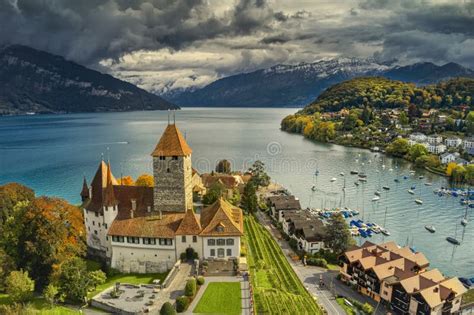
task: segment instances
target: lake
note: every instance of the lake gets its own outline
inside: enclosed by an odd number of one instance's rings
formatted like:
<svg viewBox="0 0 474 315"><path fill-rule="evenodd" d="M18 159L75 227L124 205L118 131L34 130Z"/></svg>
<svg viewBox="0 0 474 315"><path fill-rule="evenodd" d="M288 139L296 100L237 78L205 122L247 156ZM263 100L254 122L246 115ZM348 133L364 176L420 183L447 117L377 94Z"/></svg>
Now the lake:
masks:
<svg viewBox="0 0 474 315"><path fill-rule="evenodd" d="M465 228L459 223L466 209L459 202L459 198L436 196L432 190L448 184L445 178L418 169L415 175L410 176L411 165L405 161L391 158L365 150L312 142L299 135L289 134L279 130L279 124L283 117L296 111L295 109L274 109L188 108L176 113L176 122L193 150L193 165L199 172L207 172L213 169L217 161L224 158L231 161L234 170L246 170L256 158L264 161L273 180L283 185L299 198L303 207L311 206L315 208L341 206L358 209L363 220L384 224L391 233L390 237L372 236L371 241L393 240L402 245L407 244L424 253L431 262L431 266L439 268L447 275L474 276L474 210L469 213L471 221ZM136 177L141 173L152 173L152 160L150 154L167 124L168 112L99 113L64 115L0 117L0 184L13 181L22 183L33 188L38 195L42 194L61 197L77 204L84 174L90 182L102 157L111 161L113 173L117 178L121 174ZM350 174L351 170L364 171L367 175L367 183L355 186L356 176ZM444 239L448 236L455 236L462 241L461 246L453 246ZM435 225L437 231L433 235L424 229L427 224ZM377 189L383 193L378 202L371 202ZM407 191L412 186L416 186L414 195L409 195ZM420 206L413 201L420 197L424 203ZM388 184L390 191L382 191L380 187ZM425 186L424 182L431 182L433 186ZM344 178L347 188L343 194ZM394 178L399 178L401 183L395 183ZM319 170L319 176L314 176L315 170ZM313 185L317 187L316 191L310 190ZM338 179L333 182L329 181L334 177Z"/></svg>

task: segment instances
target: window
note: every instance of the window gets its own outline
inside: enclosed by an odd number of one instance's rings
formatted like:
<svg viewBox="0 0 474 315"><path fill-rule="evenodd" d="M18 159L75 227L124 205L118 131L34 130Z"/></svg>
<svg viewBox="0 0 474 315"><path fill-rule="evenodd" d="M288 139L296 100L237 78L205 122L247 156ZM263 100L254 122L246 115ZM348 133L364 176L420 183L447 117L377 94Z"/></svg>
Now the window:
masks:
<svg viewBox="0 0 474 315"><path fill-rule="evenodd" d="M170 168L167 168L167 173L170 173Z"/></svg>
<svg viewBox="0 0 474 315"><path fill-rule="evenodd" d="M103 225L107 230L107 224L105 223Z"/></svg>
<svg viewBox="0 0 474 315"><path fill-rule="evenodd" d="M224 230L225 229L221 226L217 226L216 229L217 232L223 232Z"/></svg>
<svg viewBox="0 0 474 315"><path fill-rule="evenodd" d="M95 226L95 221L92 221L93 226Z"/></svg>
<svg viewBox="0 0 474 315"><path fill-rule="evenodd" d="M114 242L118 242L123 243L124 241L124 237L122 236L112 236L112 241Z"/></svg>
<svg viewBox="0 0 474 315"><path fill-rule="evenodd" d="M99 216L97 211L96 213L95 211L95 216L98 217Z"/></svg>
<svg viewBox="0 0 474 315"><path fill-rule="evenodd" d="M94 229L94 234L97 235L98 234L96 229L95 231Z"/></svg>
<svg viewBox="0 0 474 315"><path fill-rule="evenodd" d="M155 245L156 243L156 239L154 238L143 238L143 244L150 245Z"/></svg>
<svg viewBox="0 0 474 315"><path fill-rule="evenodd" d="M383 291L384 296L385 295L388 295L388 292L387 291Z"/></svg>
<svg viewBox="0 0 474 315"><path fill-rule="evenodd" d="M163 160L161 161L166 160L166 157L165 156L161 156L160 155L159 160Z"/></svg>
<svg viewBox="0 0 474 315"><path fill-rule="evenodd" d="M172 156L172 160L178 160L178 156Z"/></svg>
<svg viewBox="0 0 474 315"><path fill-rule="evenodd" d="M139 241L139 238L137 237L127 237L127 243L137 244L141 243Z"/></svg>
<svg viewBox="0 0 474 315"><path fill-rule="evenodd" d="M231 255L232 257L232 249L228 248L226 251L226 255L230 257Z"/></svg>
<svg viewBox="0 0 474 315"><path fill-rule="evenodd" d="M186 237L184 234L182 237L182 242L185 243L186 241Z"/></svg>
<svg viewBox="0 0 474 315"><path fill-rule="evenodd" d="M101 225L102 224L98 223L98 227L101 227Z"/></svg>
<svg viewBox="0 0 474 315"><path fill-rule="evenodd" d="M225 254L224 256L225 252L223 248L219 248L217 252L217 256L220 258L224 258L225 256Z"/></svg>
<svg viewBox="0 0 474 315"><path fill-rule="evenodd" d="M215 246L215 240L213 239L208 239L207 244L208 242L208 246Z"/></svg>
<svg viewBox="0 0 474 315"><path fill-rule="evenodd" d="M215 249L211 249L210 252L210 256L215 257Z"/></svg>
<svg viewBox="0 0 474 315"><path fill-rule="evenodd" d="M172 244L172 239L162 238L160 238L159 241L159 245L164 245L171 246Z"/></svg>
<svg viewBox="0 0 474 315"><path fill-rule="evenodd" d="M220 246L225 245L225 239L217 239L217 245Z"/></svg>
<svg viewBox="0 0 474 315"><path fill-rule="evenodd" d="M107 242L109 239L107 235L106 238Z"/></svg>
<svg viewBox="0 0 474 315"><path fill-rule="evenodd" d="M227 239L226 241L226 245L230 246L234 245L234 239Z"/></svg>
<svg viewBox="0 0 474 315"><path fill-rule="evenodd" d="M193 243L196 243L197 241L197 236L193 236Z"/></svg>

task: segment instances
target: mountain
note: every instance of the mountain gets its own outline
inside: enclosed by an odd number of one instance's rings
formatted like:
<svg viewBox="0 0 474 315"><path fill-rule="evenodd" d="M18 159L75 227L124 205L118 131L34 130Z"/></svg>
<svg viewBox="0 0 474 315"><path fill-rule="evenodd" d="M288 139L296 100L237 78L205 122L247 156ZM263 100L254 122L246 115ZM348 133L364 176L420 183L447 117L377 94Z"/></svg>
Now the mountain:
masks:
<svg viewBox="0 0 474 315"><path fill-rule="evenodd" d="M372 59L342 58L338 59L324 60L313 63L303 63L296 65L278 65L267 69L263 69L248 73L235 75L220 79L200 89L163 96L171 101L182 106L202 106L267 107L298 107L303 106L311 102L323 91L334 84L357 77L368 76L381 76L402 81L423 84L434 83L456 77L474 77L474 71L453 63L440 66L430 63L420 63L409 66L395 66L379 63Z"/></svg>
<svg viewBox="0 0 474 315"><path fill-rule="evenodd" d="M39 113L120 111L141 110L162 110L180 108L171 103L134 85L67 60L62 57L21 45L13 45L0 50L0 115L11 114L23 114L29 112Z"/></svg>

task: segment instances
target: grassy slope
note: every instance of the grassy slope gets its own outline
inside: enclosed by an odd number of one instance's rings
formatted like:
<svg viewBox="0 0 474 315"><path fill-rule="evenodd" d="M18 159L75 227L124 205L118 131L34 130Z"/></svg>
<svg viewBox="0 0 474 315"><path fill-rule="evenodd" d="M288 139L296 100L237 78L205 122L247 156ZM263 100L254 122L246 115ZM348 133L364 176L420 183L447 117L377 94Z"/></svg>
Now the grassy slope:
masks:
<svg viewBox="0 0 474 315"><path fill-rule="evenodd" d="M312 297L303 286L286 259L281 249L271 236L252 216L245 217L245 240L248 251L247 257L250 270L256 311L258 313L283 314L322 314L321 310Z"/></svg>
<svg viewBox="0 0 474 315"><path fill-rule="evenodd" d="M224 282L220 283L209 283L207 288L195 309L192 311L195 313L226 314L241 314L241 291L239 282Z"/></svg>

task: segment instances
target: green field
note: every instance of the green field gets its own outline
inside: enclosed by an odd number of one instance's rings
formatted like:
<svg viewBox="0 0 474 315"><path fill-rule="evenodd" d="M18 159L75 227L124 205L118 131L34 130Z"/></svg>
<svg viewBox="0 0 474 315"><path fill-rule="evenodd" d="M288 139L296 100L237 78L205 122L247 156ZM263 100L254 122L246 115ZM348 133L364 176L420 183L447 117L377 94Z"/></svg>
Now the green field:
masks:
<svg viewBox="0 0 474 315"><path fill-rule="evenodd" d="M248 250L247 260L250 270L256 314L322 314L321 310L313 298L306 290L288 262L279 246L274 240L268 231L263 228L263 226L258 223L253 216L247 216L244 221L245 231L245 238Z"/></svg>
<svg viewBox="0 0 474 315"><path fill-rule="evenodd" d="M209 284L199 302L193 311L193 313L208 314L241 314L241 293L240 282L214 282Z"/></svg>

